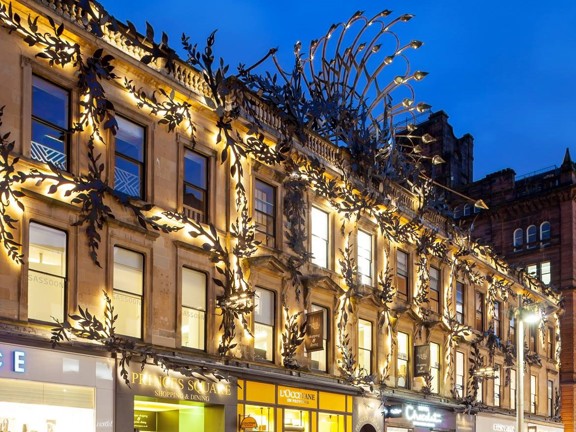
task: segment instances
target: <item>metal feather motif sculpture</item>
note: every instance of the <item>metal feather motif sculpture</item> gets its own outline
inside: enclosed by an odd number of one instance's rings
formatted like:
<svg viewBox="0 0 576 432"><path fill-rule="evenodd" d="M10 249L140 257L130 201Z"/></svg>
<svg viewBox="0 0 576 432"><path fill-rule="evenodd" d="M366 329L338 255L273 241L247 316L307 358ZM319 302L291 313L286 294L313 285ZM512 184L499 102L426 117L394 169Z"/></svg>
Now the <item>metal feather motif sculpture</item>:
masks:
<svg viewBox="0 0 576 432"><path fill-rule="evenodd" d="M272 56L279 75L253 76L249 70L240 70L240 77L263 98L278 108L281 117L295 126L301 139L305 139L304 129L312 131L339 146L347 148L350 154L350 166L355 173L367 181L375 176L408 180L411 186L418 183L421 171L420 160L431 158L421 154L419 144L423 139L411 136L409 130L417 114L427 111L431 106L416 102L412 82L422 80L428 73L420 71L412 71L406 50L419 48L423 44L415 39L404 45L392 29L396 24L409 21L414 15L405 14L393 19L387 19L392 13L385 9L371 18L366 17L361 11L357 12L346 22L332 25L323 37L311 42L306 55L302 50L302 45L299 41L294 48L295 62L291 73L282 68L275 52Z"/></svg>

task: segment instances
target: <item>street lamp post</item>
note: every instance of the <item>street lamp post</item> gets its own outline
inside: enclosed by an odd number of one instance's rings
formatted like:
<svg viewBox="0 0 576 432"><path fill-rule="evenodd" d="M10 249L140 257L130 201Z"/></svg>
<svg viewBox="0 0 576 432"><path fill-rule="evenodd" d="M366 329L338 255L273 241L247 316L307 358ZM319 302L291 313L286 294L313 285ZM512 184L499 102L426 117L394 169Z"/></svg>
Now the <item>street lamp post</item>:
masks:
<svg viewBox="0 0 576 432"><path fill-rule="evenodd" d="M520 305L517 316L518 318L516 345L517 345L517 370L516 377L517 381L516 390L516 432L523 432L524 414L524 323L521 318L522 316L521 306ZM519 300L521 303L521 295Z"/></svg>
<svg viewBox="0 0 576 432"><path fill-rule="evenodd" d="M519 295L519 303L516 315L518 320L516 336L517 366L517 370L516 377L517 381L516 392L516 403L517 407L516 412L516 432L524 432L524 362L524 336L525 324L529 324L537 322L541 317L533 311L530 311L523 308L523 299L522 295Z"/></svg>

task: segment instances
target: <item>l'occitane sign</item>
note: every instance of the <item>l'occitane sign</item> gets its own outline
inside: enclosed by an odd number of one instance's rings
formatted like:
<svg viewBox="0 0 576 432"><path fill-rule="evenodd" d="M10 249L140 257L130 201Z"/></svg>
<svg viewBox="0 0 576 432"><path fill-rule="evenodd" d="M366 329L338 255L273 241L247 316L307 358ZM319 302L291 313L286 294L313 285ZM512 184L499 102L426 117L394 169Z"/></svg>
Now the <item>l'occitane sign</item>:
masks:
<svg viewBox="0 0 576 432"><path fill-rule="evenodd" d="M311 408L318 408L318 395L317 391L308 390L290 387L278 386L278 404L283 405L300 407Z"/></svg>

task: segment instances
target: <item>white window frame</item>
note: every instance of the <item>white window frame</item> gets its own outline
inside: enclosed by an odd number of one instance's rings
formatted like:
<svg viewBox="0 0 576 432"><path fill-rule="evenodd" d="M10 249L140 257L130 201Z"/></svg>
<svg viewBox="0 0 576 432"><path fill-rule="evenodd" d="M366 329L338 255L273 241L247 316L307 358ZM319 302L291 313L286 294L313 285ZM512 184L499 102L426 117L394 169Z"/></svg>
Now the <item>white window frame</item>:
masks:
<svg viewBox="0 0 576 432"><path fill-rule="evenodd" d="M358 230L357 237L358 274L359 274L361 283L367 285L372 286L373 282L373 235L363 230Z"/></svg>
<svg viewBox="0 0 576 432"><path fill-rule="evenodd" d="M254 341L255 359L263 361L274 362L275 358L276 336L276 292L274 291L259 287L255 287L255 298L256 304L253 315L254 325ZM258 331L266 333L268 343L269 335L271 335L271 347L265 350L265 356L260 356L258 350L263 348L257 348L257 335ZM271 322L265 321L258 321L260 310L265 307L271 311ZM266 305L264 303L264 298L268 296L270 294L270 304Z"/></svg>
<svg viewBox="0 0 576 432"><path fill-rule="evenodd" d="M510 369L510 409L515 410L517 407L516 399L517 387L517 374L515 369Z"/></svg>
<svg viewBox="0 0 576 432"><path fill-rule="evenodd" d="M465 309L466 295L466 286L463 282L457 281L456 284L455 296L456 319L460 324L464 324L466 317ZM459 285L462 289L462 302L458 302L458 291Z"/></svg>
<svg viewBox="0 0 576 432"><path fill-rule="evenodd" d="M442 286L442 273L440 269L431 265L429 274L430 278L430 309L436 313L440 313L441 304ZM432 292L436 293L437 299L432 300ZM435 307L432 306L435 304Z"/></svg>
<svg viewBox="0 0 576 432"><path fill-rule="evenodd" d="M410 257L408 253L398 249L396 252L396 262L397 290L397 294L405 300L407 300L410 296L411 287L410 286ZM405 281L406 289L406 293L401 292L398 288L398 279L401 279ZM401 263L400 257L405 257L405 263Z"/></svg>
<svg viewBox="0 0 576 432"><path fill-rule="evenodd" d="M455 389L457 393L457 397L463 398L465 394L465 354L462 352L456 350L455 363Z"/></svg>
<svg viewBox="0 0 576 432"><path fill-rule="evenodd" d="M206 350L207 313L206 315L208 278L204 272L183 266L181 269L181 284L182 302L181 306L182 318L181 332L182 340L182 347L202 350ZM197 322L202 324L199 328L195 329L198 335L198 344L184 344L185 324L184 318L186 314L196 315ZM203 298L203 304L199 307L195 305L185 304L185 290L191 290L193 298ZM185 272L189 272L190 277L195 279L199 277L199 282L203 277L203 282L197 286L185 286Z"/></svg>
<svg viewBox="0 0 576 432"><path fill-rule="evenodd" d="M312 263L323 268L328 268L329 260L329 213L326 212L312 205L310 215L310 224ZM322 249L324 253L319 253Z"/></svg>
<svg viewBox="0 0 576 432"><path fill-rule="evenodd" d="M440 391L440 378L441 366L440 368L441 360L441 351L440 344L432 342L430 344L430 364L431 386L431 392L437 395Z"/></svg>
<svg viewBox="0 0 576 432"><path fill-rule="evenodd" d="M364 319L358 319L358 364L359 369L364 369L369 376L372 372L372 355L373 327L372 322ZM367 329L369 334L367 338L365 333ZM368 359L367 363L360 359L367 359ZM363 333L364 337L360 337Z"/></svg>
<svg viewBox="0 0 576 432"><path fill-rule="evenodd" d="M535 414L537 410L537 400L538 396L537 389L537 376L535 375L530 375L530 406L529 411L530 413Z"/></svg>
<svg viewBox="0 0 576 432"><path fill-rule="evenodd" d="M146 260L144 254L119 245L115 245L113 253L114 257L113 262L113 298L115 301L116 312L119 308L119 303L118 299L121 297L135 301L139 300L140 304L139 317L124 317L120 312L116 323L117 333L134 338L141 339L143 334L144 322L144 293ZM129 291L124 287L117 287L117 281L116 276L120 270L117 265L129 267L116 261L116 253L117 249L141 258L142 266L140 270L141 283L138 286L134 285ZM129 319L133 320L136 318L140 321L138 328L131 333L122 333L121 327L128 325L125 320ZM132 267L133 270L138 268Z"/></svg>
<svg viewBox="0 0 576 432"><path fill-rule="evenodd" d="M494 386L494 406L499 407L501 407L502 398L501 391L501 373L502 369L499 365L495 365Z"/></svg>
<svg viewBox="0 0 576 432"><path fill-rule="evenodd" d="M28 318L36 321L53 323L53 318L57 318L62 323L66 317L66 307L68 284L68 233L64 230L34 221L30 221L28 229L29 236L28 241ZM63 267L63 274L56 274L49 271L43 265L49 266L51 263L42 263L42 253L39 249L44 249L49 258L51 251L61 258L61 267ZM40 239L36 240L32 238L32 230L37 231L38 237L43 237L54 243L63 243L63 253L53 247L48 246L44 246L40 243ZM40 296L45 297L46 292L50 293L50 301L42 304L38 304L38 308L31 307L31 300ZM38 262L33 262L31 248L38 248ZM38 293L32 281L38 279L40 284L44 284L45 290L38 286ZM54 306L58 307L60 313L56 313ZM59 296L58 301L53 302L55 296Z"/></svg>
<svg viewBox="0 0 576 432"><path fill-rule="evenodd" d="M397 339L396 378L396 383L397 387L409 389L410 387L410 339L408 334L400 331L397 334ZM406 373L404 378L405 380L404 385L399 381L400 377L399 372L401 368L405 368Z"/></svg>
<svg viewBox="0 0 576 432"><path fill-rule="evenodd" d="M554 414L554 381L549 379L547 381L547 416L551 418Z"/></svg>

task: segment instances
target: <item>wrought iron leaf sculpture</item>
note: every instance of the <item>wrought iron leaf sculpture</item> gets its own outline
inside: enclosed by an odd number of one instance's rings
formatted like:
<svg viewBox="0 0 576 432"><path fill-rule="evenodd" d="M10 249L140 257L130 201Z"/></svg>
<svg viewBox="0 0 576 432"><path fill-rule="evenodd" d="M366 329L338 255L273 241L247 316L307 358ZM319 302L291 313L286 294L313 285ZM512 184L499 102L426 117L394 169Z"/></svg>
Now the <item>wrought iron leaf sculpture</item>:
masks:
<svg viewBox="0 0 576 432"><path fill-rule="evenodd" d="M62 322L56 320L56 325L52 330L51 342L53 347L64 341L69 341L71 336L96 342L102 344L107 351L119 357L119 364L120 374L126 385L130 386L130 380L128 368L131 362L137 362L143 370L149 364L160 365L166 370L175 370L186 376L191 376L202 381L215 382L228 381L228 378L215 371L202 366L193 366L177 362L171 353L154 350L148 345L116 334L115 325L118 319L118 315L115 311L112 300L104 290L104 295L106 303L103 321L86 308L79 307L78 314L71 314Z"/></svg>

